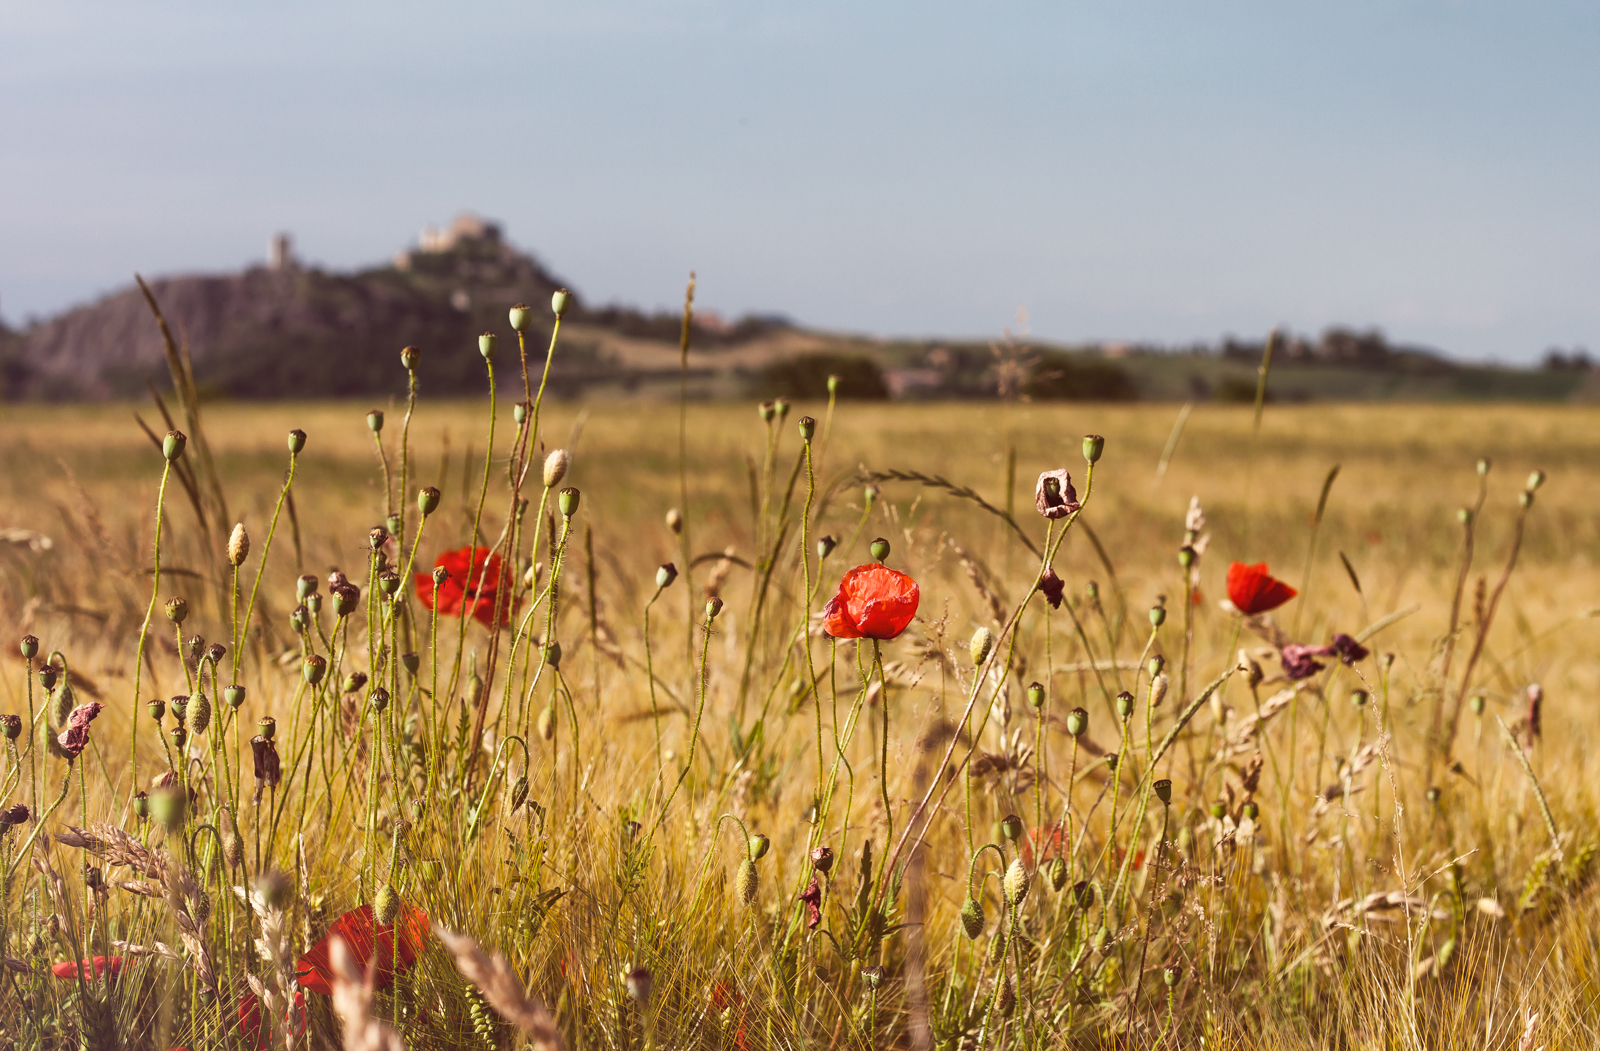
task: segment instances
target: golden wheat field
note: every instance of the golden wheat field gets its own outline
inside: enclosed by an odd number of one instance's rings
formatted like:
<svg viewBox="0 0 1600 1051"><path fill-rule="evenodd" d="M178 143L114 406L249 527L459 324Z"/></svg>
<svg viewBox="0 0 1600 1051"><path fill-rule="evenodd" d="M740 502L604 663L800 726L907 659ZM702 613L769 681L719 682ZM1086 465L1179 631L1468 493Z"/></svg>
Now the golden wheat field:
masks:
<svg viewBox="0 0 1600 1051"><path fill-rule="evenodd" d="M155 405L9 406L0 418L0 623L5 624L3 802L1 843L0 1046L53 1048L1586 1048L1600 1045L1600 800L1588 762L1600 732L1600 410L1489 405L1280 406L1179 408L1175 405L554 403L523 412L523 374L501 340L492 434L490 401L377 405L339 403ZM1265 612L1243 613L1231 563L1261 564L1298 595ZM503 566L434 581L427 573L476 536ZM1037 510L1042 473L1064 469L1064 484ZM284 499L291 428L306 434ZM1104 436L1091 480L1084 435Z"/></svg>

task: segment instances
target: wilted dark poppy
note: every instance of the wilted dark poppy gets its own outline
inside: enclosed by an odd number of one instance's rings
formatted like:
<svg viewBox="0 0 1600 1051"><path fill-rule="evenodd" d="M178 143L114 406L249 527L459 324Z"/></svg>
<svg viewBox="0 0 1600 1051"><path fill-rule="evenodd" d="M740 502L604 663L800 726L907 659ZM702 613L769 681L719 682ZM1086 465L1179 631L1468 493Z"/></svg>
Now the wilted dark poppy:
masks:
<svg viewBox="0 0 1600 1051"><path fill-rule="evenodd" d="M87 746L89 739L89 725L105 706L97 702L92 702L75 708L71 711L68 722L68 728L58 736L58 741L63 751L69 759L75 759Z"/></svg>
<svg viewBox="0 0 1600 1051"><path fill-rule="evenodd" d="M343 938L357 966L364 970L372 963L375 989L388 988L396 975L409 969L420 955L428 934L428 919L426 913L402 903L394 925L377 925L370 903L342 915L333 922L324 938L299 958L297 966L298 981L305 989L331 996L334 973L331 961L332 939Z"/></svg>
<svg viewBox="0 0 1600 1051"><path fill-rule="evenodd" d="M844 574L837 593L824 607L824 629L835 638L870 638L884 640L893 639L903 632L915 615L919 602L919 587L911 577L875 563L855 567Z"/></svg>
<svg viewBox="0 0 1600 1051"><path fill-rule="evenodd" d="M1331 647L1315 647L1292 643L1283 647L1279 654L1286 678L1292 681L1306 678L1321 670L1324 666L1313 658L1331 656L1334 652Z"/></svg>
<svg viewBox="0 0 1600 1051"><path fill-rule="evenodd" d="M1062 601L1064 589L1064 581L1055 572L1052 566L1047 565L1040 579L1037 590L1044 595L1052 609L1058 609Z"/></svg>
<svg viewBox="0 0 1600 1051"><path fill-rule="evenodd" d="M486 547L465 547L440 554L434 565L448 570L448 578L436 590L432 574L416 573L414 578L418 599L441 615L450 616L459 614L464 606L476 620L490 627L494 626L496 602L502 590L506 593L501 600L501 624L509 623L511 611L511 581L503 566L501 558Z"/></svg>
<svg viewBox="0 0 1600 1051"><path fill-rule="evenodd" d="M1060 519L1080 509L1080 504L1069 474L1064 468L1040 473L1036 485L1036 508L1039 514L1050 520Z"/></svg>
<svg viewBox="0 0 1600 1051"><path fill-rule="evenodd" d="M52 966L52 972L57 978L70 979L78 977L81 972L85 978L89 978L91 969L95 978L108 972L113 978L119 974L124 962L121 956L94 956L92 962L86 959L81 962L67 961L57 963Z"/></svg>
<svg viewBox="0 0 1600 1051"><path fill-rule="evenodd" d="M799 900L807 906L807 929L814 929L821 924L821 915L820 906L822 898L822 891L817 874L813 872L810 882L803 892L799 896Z"/></svg>
<svg viewBox="0 0 1600 1051"><path fill-rule="evenodd" d="M1266 563L1248 565L1234 561L1229 567L1227 578L1227 588L1229 600L1244 615L1255 615L1278 608L1296 596L1296 590L1270 574Z"/></svg>
<svg viewBox="0 0 1600 1051"><path fill-rule="evenodd" d="M1352 665L1368 656L1370 651L1350 635L1343 633L1339 633L1334 636L1331 647L1345 665Z"/></svg>

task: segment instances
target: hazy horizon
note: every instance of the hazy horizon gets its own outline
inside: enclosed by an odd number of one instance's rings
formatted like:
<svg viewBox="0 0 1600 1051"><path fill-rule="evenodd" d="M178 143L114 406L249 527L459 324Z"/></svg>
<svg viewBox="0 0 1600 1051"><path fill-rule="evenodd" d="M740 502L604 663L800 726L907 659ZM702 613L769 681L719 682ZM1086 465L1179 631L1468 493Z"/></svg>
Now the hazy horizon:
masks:
<svg viewBox="0 0 1600 1051"><path fill-rule="evenodd" d="M1591 191L1600 155L1600 9L1575 4L1407 3L1276 7L1265 3L957 6L608 3L578 7L487 3L467 9L361 3L225 8L196 4L0 3L0 315L13 325L97 298L142 274L232 270L264 258L270 234L289 231L303 260L337 270L379 263L463 209L485 215L593 302L673 309L690 268L699 272L700 304L725 314L782 313L809 327L887 336L994 337L1025 307L1034 337L1055 342L1120 340L1176 345L1259 338L1275 324L1312 336L1337 323L1466 358L1529 362L1549 349L1600 346L1600 207Z"/></svg>

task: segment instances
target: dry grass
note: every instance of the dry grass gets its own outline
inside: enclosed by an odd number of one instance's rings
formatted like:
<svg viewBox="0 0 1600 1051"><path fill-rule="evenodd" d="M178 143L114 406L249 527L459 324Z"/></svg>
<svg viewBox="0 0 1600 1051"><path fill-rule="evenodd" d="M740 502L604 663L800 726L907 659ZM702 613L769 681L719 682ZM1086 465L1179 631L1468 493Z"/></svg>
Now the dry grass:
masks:
<svg viewBox="0 0 1600 1051"><path fill-rule="evenodd" d="M456 737L470 668L488 661L489 632L468 624L462 675L434 715L425 608L409 603L423 664L382 719L362 715L365 691L311 743L315 778L289 772L313 711L289 619L295 575L342 567L364 590L344 664L385 680L365 640L367 530L383 519L383 477L361 405L208 405L205 427L234 520L252 534L244 585L253 579L286 463L284 432L309 432L294 484L301 558L286 514L274 539L244 668L243 739L261 715L277 717L289 816L260 864L288 876L289 898L270 931L297 955L386 881L435 922L504 957L499 984L547 1004L568 1047L1101 1047L1592 1047L1600 1038L1600 905L1589 872L1600 825L1585 759L1599 737L1600 410L1511 407L1269 407L1253 453L1249 409L1196 409L1163 479L1155 474L1177 407L842 405L819 437L811 535L855 540L823 561L813 613L877 535L921 585L920 619L882 651L889 695L888 775L897 841L949 753L959 767L970 739L952 735L977 684L981 767L968 815L962 776L885 879L877 681L870 648L811 639L823 704L813 704L796 631L803 591L796 541L805 473L784 519L778 513L798 450L797 405L773 437L748 405L690 405L688 523L693 555L735 554L700 564L649 607L665 768L659 772L640 621L659 562L683 560L663 515L678 503L677 406L619 403L545 406L539 440L574 453L568 483L583 490L561 571L559 676L517 653L509 706L501 674L487 684L489 745L526 730L530 805L511 810L522 751L505 747L477 823L492 747L459 779L428 784L410 749L440 733L440 768L468 766ZM77 839L53 846L51 873L22 860L5 902L0 955L27 966L0 976L0 1042L57 1046L115 1028L124 1047L223 1046L239 990L278 978L258 947L264 912L233 891L259 874L253 848L241 870L206 866L211 835L169 836L127 811L134 642L146 608L160 457L121 406L14 408L0 420L0 526L53 542L0 544L0 621L66 655L75 689L108 704L47 833L108 820L129 829L178 891L87 890ZM1219 607L1229 560L1263 561L1301 588L1324 478L1338 464L1303 595L1274 615L1290 638L1316 644L1414 608L1370 638L1374 659L1321 672L1290 699L1236 676L1198 710L1153 774L1175 782L1165 842L1145 763L1146 610L1163 595L1169 615L1154 643L1174 685L1151 719L1152 744L1245 646L1275 675L1268 644ZM915 471L969 487L1043 545L1031 484L1040 470L1066 466L1083 491L1083 433L1107 436L1088 506L1054 561L1083 630L1035 597L980 678L966 651L975 628L997 631L1025 598L1039 561L1002 520L971 502L911 481L886 482L869 507L855 478L862 471ZM364 985L344 985L371 1034L391 1025L411 1047L520 1046L512 1028L433 940L414 968L366 1006ZM1100 881L1088 915L1037 872L1007 940L995 851L976 855L987 930L969 943L957 920L974 846L1005 843L996 822L1011 813L1058 817L1070 769L1074 828L1090 825L1070 878ZM445 492L420 545L419 567L468 540L483 470L486 406L422 401L410 430L409 532L417 484ZM188 598L186 633L229 638L223 529L204 539L177 483L168 488L161 598ZM1472 638L1479 576L1491 593L1511 545L1517 495L1531 469L1548 471L1470 689L1488 697L1447 758L1427 746L1437 696L1453 701ZM228 795L218 762L242 777L239 829L254 848L249 747L220 714L198 748L205 768L187 833ZM190 692L159 605L139 702L141 783L168 766L142 700ZM1494 457L1448 681L1442 657L1463 542L1455 510L1476 500L1476 457ZM183 948L137 955L114 985L58 981L44 967L112 943ZM1184 675L1180 548L1191 495L1207 516L1189 672ZM1543 686L1542 736L1519 733L1561 842L1557 855L1531 783L1494 723L1524 720L1528 684ZM37 800L28 763L5 757L6 801L48 807L67 769L40 749ZM502 404L482 533L500 536L513 426ZM745 847L736 820L771 837L752 906L739 905L734 882ZM836 796L813 827L820 727L825 765L859 705ZM1109 696L1122 687L1139 694L1120 781L1095 757L1120 748ZM812 845L835 851L818 931L803 924ZM322 996L309 993L313 1047L345 1031ZM27 713L21 662L5 662L0 711ZM703 646L708 682L695 761L672 796L689 751ZM706 634L700 589L717 565L726 607ZM753 599L763 552L784 538L759 624ZM1104 847L1115 808L1118 847L1153 859L1121 870ZM442 695L456 657L454 620L439 632ZM653 974L648 1001L635 1000L622 976L642 965ZM1082 704L1090 723L1075 755L1063 717ZM1023 699L1031 680L1049 685L1043 726ZM385 406L391 470L404 406ZM994 982L996 940L1021 981ZM102 852L107 882L141 878ZM534 717L555 710L555 740L540 740ZM5 834L7 868L32 828ZM383 725L382 764L372 766L373 724ZM1260 818L1243 818L1251 776ZM1103 911L1120 871L1124 900Z"/></svg>

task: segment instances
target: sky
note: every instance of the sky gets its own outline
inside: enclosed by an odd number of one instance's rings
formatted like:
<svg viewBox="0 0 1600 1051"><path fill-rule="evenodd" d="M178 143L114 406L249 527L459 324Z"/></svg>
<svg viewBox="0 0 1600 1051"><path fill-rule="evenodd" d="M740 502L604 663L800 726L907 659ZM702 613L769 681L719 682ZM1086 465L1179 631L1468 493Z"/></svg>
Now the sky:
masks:
<svg viewBox="0 0 1600 1051"><path fill-rule="evenodd" d="M1058 341L1115 339L1180 344L1348 324L1467 358L1529 362L1553 347L1600 349L1600 4L1581 3L1149 0L954 3L725 0L452 3L0 0L0 316L14 325L92 300L143 274L229 270L264 259L271 233L290 231L303 260L341 270L380 262L463 209L490 217L590 301L673 308L691 268L699 273L699 302L726 315L775 311L820 328L886 336L994 337L1024 314L1033 338Z"/></svg>

